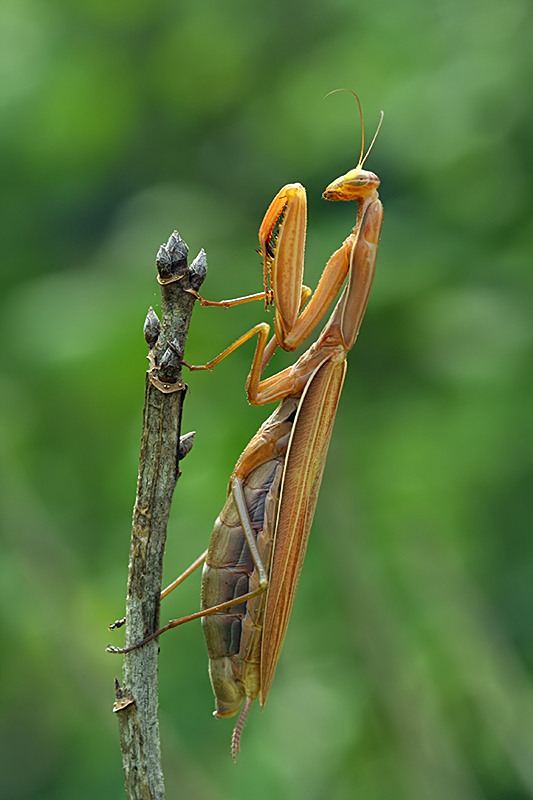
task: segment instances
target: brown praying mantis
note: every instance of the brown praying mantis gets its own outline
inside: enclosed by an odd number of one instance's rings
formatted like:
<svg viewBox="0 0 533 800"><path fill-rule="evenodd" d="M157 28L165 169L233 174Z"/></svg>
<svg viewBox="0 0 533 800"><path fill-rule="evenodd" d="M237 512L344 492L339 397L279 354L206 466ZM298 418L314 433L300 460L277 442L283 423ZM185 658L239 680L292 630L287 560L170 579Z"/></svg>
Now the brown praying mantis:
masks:
<svg viewBox="0 0 533 800"><path fill-rule="evenodd" d="M375 174L362 168L380 129L383 113L371 144L364 156L364 126L360 101L356 95L362 126L361 152L357 166L328 185L322 196L329 200L357 201L357 217L351 233L329 259L313 292L302 284L307 217L305 188L299 183L285 185L271 202L258 232L263 263L264 292L226 301L208 301L198 297L203 305L229 306L260 298L275 309L274 335L269 343L270 326L263 322L253 327L212 361L189 369L211 369L255 334L258 339L245 391L251 404L258 405L282 401L242 452L230 479L226 503L216 521L208 550L161 594L162 598L204 561L200 611L172 621L140 642L125 648L107 648L112 652L129 652L172 628L201 617L209 656L209 671L216 702L215 717L232 717L241 711L232 737L232 753L235 761L245 720L256 696L262 706L266 702L284 641L307 546L335 416L346 371L347 352L353 347L365 312L374 275L383 210L377 191L380 181ZM265 379L260 378L278 346L292 352L311 334L345 284L330 318L316 340L293 365Z"/></svg>

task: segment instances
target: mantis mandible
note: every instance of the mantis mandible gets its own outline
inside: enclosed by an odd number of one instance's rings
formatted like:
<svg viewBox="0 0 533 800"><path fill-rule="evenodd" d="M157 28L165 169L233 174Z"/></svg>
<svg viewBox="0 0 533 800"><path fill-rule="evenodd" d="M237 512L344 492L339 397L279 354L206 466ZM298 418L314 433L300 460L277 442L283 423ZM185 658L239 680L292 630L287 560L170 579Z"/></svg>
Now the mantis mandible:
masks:
<svg viewBox="0 0 533 800"><path fill-rule="evenodd" d="M305 188L299 183L288 184L279 191L268 208L258 233L263 261L264 292L226 301L201 301L203 305L229 306L259 298L275 308L275 334L269 343L270 325L260 322L209 363L189 369L210 369L255 334L259 337L246 386L249 402L256 405L282 401L243 451L230 478L226 503L216 522L208 550L162 593L162 598L203 562L201 611L172 621L140 642L125 648L108 648L112 652L126 652L151 640L166 630L201 617L209 656L209 672L216 700L215 717L230 717L240 713L232 738L232 753L235 760L244 723L254 699L259 696L261 707L266 702L282 648L305 555L335 416L346 371L347 352L353 347L365 312L374 275L383 210L377 191L380 181L375 174L362 168L380 128L383 112L374 138L364 156L364 128L358 165L328 185L322 196L329 200L357 201L357 217L351 233L328 260L314 293L302 284L307 217ZM345 283L330 318L316 340L293 365L261 381L261 375L278 346L292 352L310 335ZM360 100L356 95L363 127Z"/></svg>

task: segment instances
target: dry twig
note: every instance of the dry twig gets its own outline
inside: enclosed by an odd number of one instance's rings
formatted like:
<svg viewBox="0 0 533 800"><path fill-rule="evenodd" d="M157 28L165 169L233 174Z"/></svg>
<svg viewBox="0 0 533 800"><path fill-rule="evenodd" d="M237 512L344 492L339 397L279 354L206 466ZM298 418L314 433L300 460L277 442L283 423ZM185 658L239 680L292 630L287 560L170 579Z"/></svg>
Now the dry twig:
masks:
<svg viewBox="0 0 533 800"><path fill-rule="evenodd" d="M183 402L187 388L181 378L181 363L195 298L187 289L198 290L206 275L206 256L202 249L191 266L187 265L188 247L175 231L166 244L161 246L156 261L162 296L161 322L150 308L143 328L149 348L150 369L147 374L138 482L133 518L126 606L126 645L132 644L158 629L163 556L168 520L173 493L179 474L179 461L192 446L191 434L187 434L180 443L180 428ZM161 761L158 714L158 644L156 640L125 655L123 684L115 683L116 698L114 708L118 716L127 800L164 800L164 785Z"/></svg>

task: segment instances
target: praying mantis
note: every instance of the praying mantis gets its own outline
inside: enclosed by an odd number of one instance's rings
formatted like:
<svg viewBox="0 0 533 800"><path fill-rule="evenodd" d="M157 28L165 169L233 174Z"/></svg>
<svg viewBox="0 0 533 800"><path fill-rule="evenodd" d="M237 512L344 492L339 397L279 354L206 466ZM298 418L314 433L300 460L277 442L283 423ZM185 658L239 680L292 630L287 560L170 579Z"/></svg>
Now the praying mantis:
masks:
<svg viewBox="0 0 533 800"><path fill-rule="evenodd" d="M140 642L125 648L107 648L112 652L129 652L172 628L201 617L209 656L209 671L216 702L215 717L232 717L239 713L232 739L233 760L239 751L242 730L253 701L266 702L284 641L307 546L333 426L347 366L347 354L354 344L366 309L374 275L383 211L378 195L379 177L362 168L379 132L383 113L371 144L364 156L364 125L360 99L353 93L358 103L362 129L361 151L357 166L328 185L323 194L326 200L357 201L356 221L352 231L328 261L313 293L303 282L304 254L307 221L306 192L300 183L287 184L275 196L266 213L259 230L260 251L263 261L264 292L224 301L208 301L196 295L204 306L230 306L260 298L275 308L274 335L269 341L270 327L265 321L254 326L209 363L197 366L186 365L192 370L211 369L245 342L257 334L256 348L245 390L253 406L282 401L243 451L230 478L226 503L215 524L208 550L161 594L162 598L203 562L201 611L172 621ZM313 344L290 367L262 380L261 376L278 347L293 352L311 334L343 288L329 319Z"/></svg>

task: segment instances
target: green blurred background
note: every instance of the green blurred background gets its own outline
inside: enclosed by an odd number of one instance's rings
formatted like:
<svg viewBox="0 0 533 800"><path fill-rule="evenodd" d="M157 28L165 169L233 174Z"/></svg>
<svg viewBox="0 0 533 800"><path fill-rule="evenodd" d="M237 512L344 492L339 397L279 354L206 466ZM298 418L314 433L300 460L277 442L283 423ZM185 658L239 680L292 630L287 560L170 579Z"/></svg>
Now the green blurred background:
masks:
<svg viewBox="0 0 533 800"><path fill-rule="evenodd" d="M300 589L272 693L263 713L253 707L236 768L230 758L231 721L215 721L200 624L188 625L160 641L161 730L168 797L404 800L514 800L533 797L533 547L531 535L531 217L531 3L524 0L405 0L401 3L307 2L92 0L2 0L0 11L2 234L1 520L2 720L0 795L4 798L112 798L124 796L119 741L112 708L114 678L122 664L103 650L112 637L105 626L123 611L146 365L142 327L147 307L159 303L154 264L156 249L176 227L195 253L205 247L210 267L203 294L214 299L260 290L256 232L272 195L285 183L299 180L307 187L310 213L305 280L314 287L324 262L353 225L355 207L321 200L322 188L358 160L360 130L356 106L349 95L322 96L340 86L359 92L371 136L383 107L385 121L367 165L381 177L385 216L376 281L359 341L352 352ZM165 576L170 581L205 548L236 458L270 409L248 407L243 387L254 345L250 344L210 374L191 375L183 429L198 431L195 448L185 463L169 531ZM192 363L206 360L266 314L259 303L231 310L195 308L187 356ZM165 602L163 620L198 609L199 579Z"/></svg>

